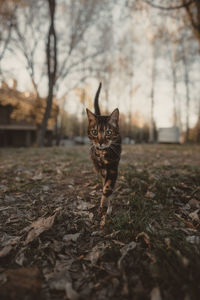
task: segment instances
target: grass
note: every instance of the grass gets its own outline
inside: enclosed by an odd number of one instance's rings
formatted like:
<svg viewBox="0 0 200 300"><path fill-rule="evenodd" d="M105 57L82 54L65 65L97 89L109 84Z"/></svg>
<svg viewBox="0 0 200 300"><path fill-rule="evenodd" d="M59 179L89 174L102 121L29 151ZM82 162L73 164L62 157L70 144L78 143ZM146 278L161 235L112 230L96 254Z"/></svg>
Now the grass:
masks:
<svg viewBox="0 0 200 300"><path fill-rule="evenodd" d="M198 218L192 219L190 214L199 208L188 205L190 200L198 202L200 198L200 154L199 147L185 146L134 145L123 147L122 158L120 164L118 180L113 197L113 208L112 215L108 218L104 229L100 230L99 224L98 207L101 194L101 179L94 174L87 147L46 148L42 149L11 149L1 150L0 178L2 183L2 189L6 189L6 196L0 192L0 199L6 209L2 211L1 225L2 231L9 235L19 235L21 239L3 263L0 275L8 269L20 267L16 263L16 255L22 252L25 258L24 266L38 265L43 273L47 272L47 278L53 276L55 267L59 265L63 273L66 261L73 259L73 263L69 270L74 289L84 297L88 299L151 299L151 293L154 288L158 288L163 299L175 299L194 300L199 299L200 291L199 279L200 275L200 253L198 239L196 243L190 243L187 239L194 236L200 238L200 222ZM33 221L42 216L46 217L53 214L57 208L61 208L51 229L43 234L29 245L23 245L26 234L22 229L27 227ZM95 245L108 243L95 264L91 264L86 258ZM97 205L89 211L94 216L91 220L77 208L77 198ZM44 299L58 299L67 298L64 291L51 291L48 286L49 282L46 278L43 283L47 286L48 292ZM63 235L82 232L78 241L65 244L63 240ZM120 268L119 263L123 247L134 241L137 246L125 254ZM84 296L88 290L88 296Z"/></svg>
<svg viewBox="0 0 200 300"><path fill-rule="evenodd" d="M164 299L188 299L198 299L200 292L200 286L197 281L200 276L200 252L198 246L189 244L186 240L187 234L198 234L199 230L199 222L191 221L186 214L184 217L179 208L184 206L192 196L194 190L198 189L200 181L200 169L193 165L185 164L178 170L177 166L169 167L156 166L147 169L143 168L138 171L135 166L129 166L123 173L124 179L124 187L130 188L130 195L128 198L129 205L116 211L109 223L110 230L120 230L118 237L121 241L127 242L136 241L139 245L130 253L128 253L124 267L128 280L128 284L131 288L130 294L136 299L146 299L146 295L145 290L151 291L156 286L159 288ZM130 275L134 272L138 277L135 283L133 283ZM137 286L139 280L143 288L138 291ZM183 218L183 220L177 218L177 214ZM193 228L195 232L189 230Z"/></svg>

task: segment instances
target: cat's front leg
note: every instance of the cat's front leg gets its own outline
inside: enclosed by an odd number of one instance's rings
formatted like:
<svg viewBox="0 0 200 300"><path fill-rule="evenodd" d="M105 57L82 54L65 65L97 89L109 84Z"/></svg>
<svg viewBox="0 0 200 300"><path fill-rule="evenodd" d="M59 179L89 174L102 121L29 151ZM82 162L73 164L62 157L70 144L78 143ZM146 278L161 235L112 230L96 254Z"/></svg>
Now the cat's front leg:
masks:
<svg viewBox="0 0 200 300"><path fill-rule="evenodd" d="M103 182L104 182L103 187L103 193L101 199L100 206L100 210L102 210L104 206L108 206L108 198L113 192L113 191L115 184L117 178L118 172L117 168L113 168L115 169L108 169L106 170L106 174L105 178Z"/></svg>
<svg viewBox="0 0 200 300"><path fill-rule="evenodd" d="M107 172L105 168L102 168L100 172L102 180L102 184L104 188L106 176Z"/></svg>

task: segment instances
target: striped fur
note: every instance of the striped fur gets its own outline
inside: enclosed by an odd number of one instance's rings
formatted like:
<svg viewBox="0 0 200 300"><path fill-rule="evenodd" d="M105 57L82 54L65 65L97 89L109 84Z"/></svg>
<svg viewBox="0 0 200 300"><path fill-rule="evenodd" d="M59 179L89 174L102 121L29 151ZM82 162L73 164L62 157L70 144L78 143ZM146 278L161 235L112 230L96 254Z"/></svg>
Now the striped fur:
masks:
<svg viewBox="0 0 200 300"><path fill-rule="evenodd" d="M119 110L115 109L109 116L104 116L100 115L100 111L98 101L101 85L100 84L96 94L94 103L95 109L95 115L91 111L87 109L88 121L89 121L88 130L88 136L92 143L90 151L91 157L96 171L101 175L102 179L103 187L103 191L101 199L100 208L101 210L107 203L108 197L112 194L118 174L118 165L120 160L121 148L121 139L119 131Z"/></svg>

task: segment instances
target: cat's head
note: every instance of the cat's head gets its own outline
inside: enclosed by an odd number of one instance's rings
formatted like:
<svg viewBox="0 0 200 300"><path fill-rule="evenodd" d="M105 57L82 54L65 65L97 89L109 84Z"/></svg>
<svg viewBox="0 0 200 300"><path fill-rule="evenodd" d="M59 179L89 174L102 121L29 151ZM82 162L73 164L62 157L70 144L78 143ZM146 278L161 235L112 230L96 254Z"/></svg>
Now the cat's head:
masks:
<svg viewBox="0 0 200 300"><path fill-rule="evenodd" d="M90 111L91 110L86 109L88 117L89 124L88 127L88 136L92 142L95 147L99 149L104 149L109 148L112 143L114 143L119 135L119 128L118 124L119 120L119 111L120 110L116 109L108 116L102 116L96 115Z"/></svg>

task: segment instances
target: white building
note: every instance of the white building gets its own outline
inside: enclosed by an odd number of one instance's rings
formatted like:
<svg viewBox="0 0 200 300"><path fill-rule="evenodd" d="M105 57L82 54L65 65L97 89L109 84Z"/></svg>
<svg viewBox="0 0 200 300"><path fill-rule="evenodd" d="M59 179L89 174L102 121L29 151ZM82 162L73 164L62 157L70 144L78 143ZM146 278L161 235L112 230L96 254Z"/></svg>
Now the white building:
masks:
<svg viewBox="0 0 200 300"><path fill-rule="evenodd" d="M159 128L158 131L158 143L180 143L180 132L179 127L175 126L173 127L163 128Z"/></svg>

